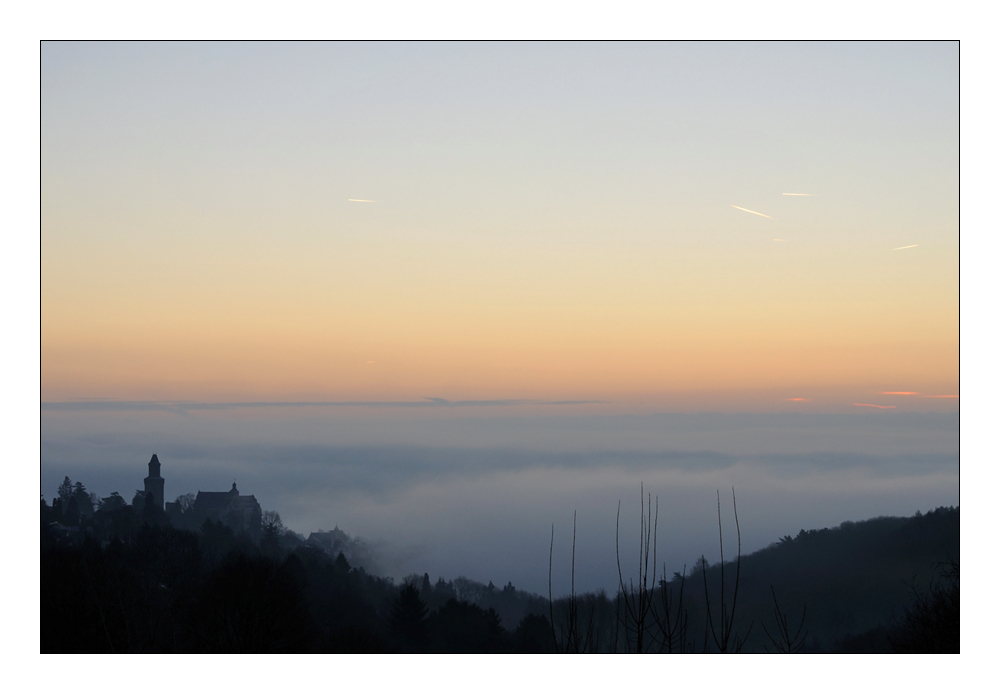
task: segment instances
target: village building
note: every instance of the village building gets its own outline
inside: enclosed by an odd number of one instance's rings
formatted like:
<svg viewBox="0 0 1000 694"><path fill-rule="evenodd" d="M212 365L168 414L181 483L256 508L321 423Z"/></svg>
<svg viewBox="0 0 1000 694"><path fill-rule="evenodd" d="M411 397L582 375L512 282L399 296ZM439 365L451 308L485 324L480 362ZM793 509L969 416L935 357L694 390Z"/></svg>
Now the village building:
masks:
<svg viewBox="0 0 1000 694"><path fill-rule="evenodd" d="M261 528L262 510L254 495L240 495L235 480L229 492L198 492L193 505L188 512L199 525L207 519L221 522L238 532L248 532L253 535L259 533Z"/></svg>

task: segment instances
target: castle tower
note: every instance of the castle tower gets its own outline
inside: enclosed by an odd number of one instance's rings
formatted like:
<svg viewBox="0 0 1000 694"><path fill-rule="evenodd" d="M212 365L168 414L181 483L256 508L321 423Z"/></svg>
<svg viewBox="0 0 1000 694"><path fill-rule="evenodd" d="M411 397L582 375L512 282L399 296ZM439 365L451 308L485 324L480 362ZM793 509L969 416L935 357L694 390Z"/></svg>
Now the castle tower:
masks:
<svg viewBox="0 0 1000 694"><path fill-rule="evenodd" d="M158 509L164 510L164 485L165 481L160 475L160 463L155 452L148 464L149 474L144 480L144 489L147 494L152 494L154 503Z"/></svg>

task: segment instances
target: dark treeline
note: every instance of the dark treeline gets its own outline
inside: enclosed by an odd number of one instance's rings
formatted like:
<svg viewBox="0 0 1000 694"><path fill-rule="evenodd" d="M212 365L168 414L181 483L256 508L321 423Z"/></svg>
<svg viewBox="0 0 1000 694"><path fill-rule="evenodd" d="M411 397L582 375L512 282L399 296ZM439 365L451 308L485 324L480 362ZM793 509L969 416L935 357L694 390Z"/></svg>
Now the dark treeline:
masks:
<svg viewBox="0 0 1000 694"><path fill-rule="evenodd" d="M959 508L943 507L908 518L882 517L860 522L845 522L835 529L801 530L796 537L784 536L768 547L735 560L710 564L704 557L694 562L694 568L663 577L667 569L661 565L654 576L651 558L629 577L624 570L617 596L589 594L558 602L553 618L561 651L691 652L837 652L844 653L959 652ZM652 548L652 519L643 527L644 550Z"/></svg>
<svg viewBox="0 0 1000 694"><path fill-rule="evenodd" d="M551 600L506 586L500 588L463 578L431 580L429 574L407 576L400 583L374 575L345 555L343 548L364 549L360 543L321 547L284 528L277 513L265 512L259 529L238 531L220 521L206 520L194 529L149 503L137 508L113 498L98 500L67 479L52 505L41 502L41 652L408 652L467 653L803 651L808 652L958 651L958 508L943 508L909 518L879 518L823 530L800 531L738 561L729 561L712 565L704 561L667 579L647 561L642 575L624 577L616 595L599 592ZM647 544L656 520L642 521Z"/></svg>
<svg viewBox="0 0 1000 694"><path fill-rule="evenodd" d="M544 652L554 650L548 619L528 615L545 613L549 602L507 584L503 589L462 578L432 582L427 574L407 577L401 584L368 573L362 566L351 566L342 549L364 557L364 545L339 532L322 534L344 539L329 546L311 544L282 525L279 514L265 511L259 530L238 532L221 521L206 520L193 530L148 502L138 510L115 495L103 500L90 497L83 485L66 480L52 505L41 501L41 652Z"/></svg>

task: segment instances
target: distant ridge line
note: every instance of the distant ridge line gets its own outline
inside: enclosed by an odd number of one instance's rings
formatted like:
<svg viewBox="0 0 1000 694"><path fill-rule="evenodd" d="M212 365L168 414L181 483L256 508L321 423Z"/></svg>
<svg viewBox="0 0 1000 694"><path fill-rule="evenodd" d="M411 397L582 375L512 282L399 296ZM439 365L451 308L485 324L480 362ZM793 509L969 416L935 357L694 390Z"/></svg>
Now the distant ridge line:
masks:
<svg viewBox="0 0 1000 694"><path fill-rule="evenodd" d="M183 401L112 401L106 400L41 402L41 410L46 411L178 411L211 410L238 408L291 407L399 407L408 408L484 406L493 407L536 405L575 405L612 404L612 401L592 400L541 400L531 399L449 400L441 398L426 398L418 401L277 401L221 402L214 403Z"/></svg>

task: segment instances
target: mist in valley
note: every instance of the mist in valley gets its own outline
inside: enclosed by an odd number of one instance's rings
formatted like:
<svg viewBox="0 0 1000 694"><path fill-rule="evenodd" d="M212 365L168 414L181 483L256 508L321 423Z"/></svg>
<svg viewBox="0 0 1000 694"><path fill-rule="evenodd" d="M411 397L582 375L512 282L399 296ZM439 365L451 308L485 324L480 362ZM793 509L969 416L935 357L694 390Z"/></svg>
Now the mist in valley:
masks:
<svg viewBox="0 0 1000 694"><path fill-rule="evenodd" d="M624 546L634 539L642 487L658 504L658 560L671 575L704 554L714 555L718 542L716 491L736 488L744 551L762 548L789 533L883 515L910 515L916 511L958 504L958 414L871 412L856 414L621 413L606 405L523 405L434 408L325 406L192 409L179 411L83 403L72 409L42 410L42 493L50 499L66 474L102 498L115 490L127 499L142 485L146 462L154 451L162 461L166 500L188 493L228 489L235 480L243 494L254 494L263 508L279 512L287 528L303 535L336 528L362 540L372 549L371 571L398 578L414 573L449 579L460 576L543 594L547 592L550 543L553 557L552 591L559 595L569 592L574 513L576 517L575 581L577 590L616 590L615 525L620 501ZM736 535L731 519L723 530L730 539Z"/></svg>

